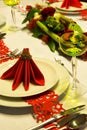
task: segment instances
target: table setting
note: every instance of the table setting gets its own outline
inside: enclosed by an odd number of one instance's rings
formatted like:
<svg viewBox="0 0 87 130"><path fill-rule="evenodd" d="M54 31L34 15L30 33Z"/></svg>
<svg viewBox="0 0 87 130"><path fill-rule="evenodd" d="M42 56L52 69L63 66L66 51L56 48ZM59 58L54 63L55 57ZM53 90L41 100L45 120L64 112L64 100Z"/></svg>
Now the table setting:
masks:
<svg viewBox="0 0 87 130"><path fill-rule="evenodd" d="M87 79L86 81L87 73L87 1L71 0L73 1L65 0L36 0L32 1L30 0L26 0L15 1L18 3L11 3L1 0L0 3L0 53L0 122L0 129L7 130L45 130L81 130L87 130L87 102L86 104L87 96Z"/></svg>

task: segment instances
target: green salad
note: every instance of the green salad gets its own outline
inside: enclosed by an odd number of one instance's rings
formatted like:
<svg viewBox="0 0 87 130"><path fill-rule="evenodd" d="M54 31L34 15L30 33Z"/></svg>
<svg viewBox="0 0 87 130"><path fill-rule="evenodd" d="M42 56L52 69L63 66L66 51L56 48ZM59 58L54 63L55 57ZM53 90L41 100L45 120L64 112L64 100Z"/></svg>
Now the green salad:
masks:
<svg viewBox="0 0 87 130"><path fill-rule="evenodd" d="M32 32L32 36L36 38L38 38L45 42L49 47L51 51L60 50L59 48L59 44L61 39L61 36L66 33L67 34L71 34L71 33L73 34L71 38L70 36L70 40L76 44L78 40L78 46L81 48L83 46L82 42L79 43L79 39L81 42L81 40L83 32L82 28L77 24L74 20L67 17L57 11L56 10L56 9L50 6L46 7L44 7L44 8L38 5L34 6L36 7L28 6L27 7L27 14L25 18L22 23L26 23L26 25L27 29L28 29ZM66 35L66 39L68 39L68 35Z"/></svg>

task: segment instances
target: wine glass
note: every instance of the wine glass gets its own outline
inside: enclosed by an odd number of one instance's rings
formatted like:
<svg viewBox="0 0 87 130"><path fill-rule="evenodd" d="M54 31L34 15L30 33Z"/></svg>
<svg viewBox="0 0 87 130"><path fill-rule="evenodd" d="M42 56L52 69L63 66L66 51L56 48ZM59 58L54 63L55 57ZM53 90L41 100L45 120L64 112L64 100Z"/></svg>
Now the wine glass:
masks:
<svg viewBox="0 0 87 130"><path fill-rule="evenodd" d="M20 3L20 0L3 0L3 1L6 5L11 6L11 12L13 23L13 24L9 29L9 30L14 31L16 31L20 29L16 26L16 22L15 11L14 7Z"/></svg>
<svg viewBox="0 0 87 130"><path fill-rule="evenodd" d="M81 33L82 34L80 34L75 31L76 32L71 32L65 33L61 36L59 46L60 44L60 48L63 53L67 55L73 57L71 58L72 64L72 68L73 80L71 84L70 85L69 90L66 96L66 97L70 98L70 102L71 100L72 98L73 100L79 98L86 92L87 92L87 90L85 90L86 86L85 88L84 85L76 80L77 78L76 79L77 69L77 60L76 56L80 56L81 55L87 51L87 36Z"/></svg>

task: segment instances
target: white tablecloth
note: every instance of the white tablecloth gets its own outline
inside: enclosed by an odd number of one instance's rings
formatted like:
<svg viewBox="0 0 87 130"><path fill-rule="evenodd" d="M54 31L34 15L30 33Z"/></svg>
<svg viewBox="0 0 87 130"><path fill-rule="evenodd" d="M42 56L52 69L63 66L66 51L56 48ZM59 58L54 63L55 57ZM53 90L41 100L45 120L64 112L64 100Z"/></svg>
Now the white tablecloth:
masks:
<svg viewBox="0 0 87 130"><path fill-rule="evenodd" d="M28 47L29 48L32 55L36 57L40 57L47 58L53 60L54 60L54 57L58 56L58 52L52 53L47 45L43 45L41 41L35 38L31 37L31 35L29 31L25 30L22 31L18 31L13 33L7 33L4 40L7 46L12 50L16 49L14 48L19 48L19 50L21 50L26 47L26 48ZM20 107L18 108L14 107L10 107L0 106L0 130L25 130L30 127L35 126L36 122L37 121L33 119L32 115L33 111L32 107ZM78 73L77 75L81 82L82 81L84 84L86 88L87 86L87 62L81 61L83 60L78 60ZM5 16L6 18L6 22L8 25L12 23L11 18L10 7L5 6L2 2L1 0L0 2L0 14ZM79 16L78 15L74 15L72 16L68 16L70 17L77 21L83 29L83 30L87 32L87 21L78 20ZM24 15L20 15L22 14L16 10L16 14L17 24L19 27L23 27L24 25L21 24L21 23L25 16ZM41 1L35 0L22 0L21 2L23 6L28 5L26 4L31 4ZM71 70L71 63L68 61L63 57L61 58L64 64ZM87 94L87 92L84 96L83 101L86 105ZM85 109L86 113L87 113L87 108ZM67 108L66 106L65 108Z"/></svg>

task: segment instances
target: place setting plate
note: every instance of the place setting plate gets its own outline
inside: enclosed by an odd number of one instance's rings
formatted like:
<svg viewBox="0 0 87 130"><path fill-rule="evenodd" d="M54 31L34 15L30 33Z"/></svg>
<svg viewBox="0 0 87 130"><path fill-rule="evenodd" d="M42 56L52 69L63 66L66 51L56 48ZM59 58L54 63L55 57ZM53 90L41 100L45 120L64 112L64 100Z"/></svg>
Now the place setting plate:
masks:
<svg viewBox="0 0 87 130"><path fill-rule="evenodd" d="M34 60L36 63L38 67L39 67L45 78L45 86L41 86L35 85L30 83L29 86L29 90L27 91L24 90L24 87L22 83L19 85L17 89L13 91L12 88L12 80L1 80L0 78L0 95L1 99L0 100L0 104L3 106L17 107L32 106L28 104L23 100L23 98L21 97L33 96L44 92L48 90L52 89L59 95L61 95L67 88L69 84L69 81L70 77L68 73L65 68L58 63L55 62L47 59L41 58L34 58ZM0 65L0 75L1 77L2 73L12 66L16 61L17 60L11 60L9 61L4 63Z"/></svg>
<svg viewBox="0 0 87 130"><path fill-rule="evenodd" d="M79 14L81 12L79 11L86 10L87 10L87 2L80 2L82 3L82 7L80 8L72 7L71 5L68 9L64 8L61 8L62 2L56 2L52 4L51 5L51 6L56 8L60 13L69 14Z"/></svg>

